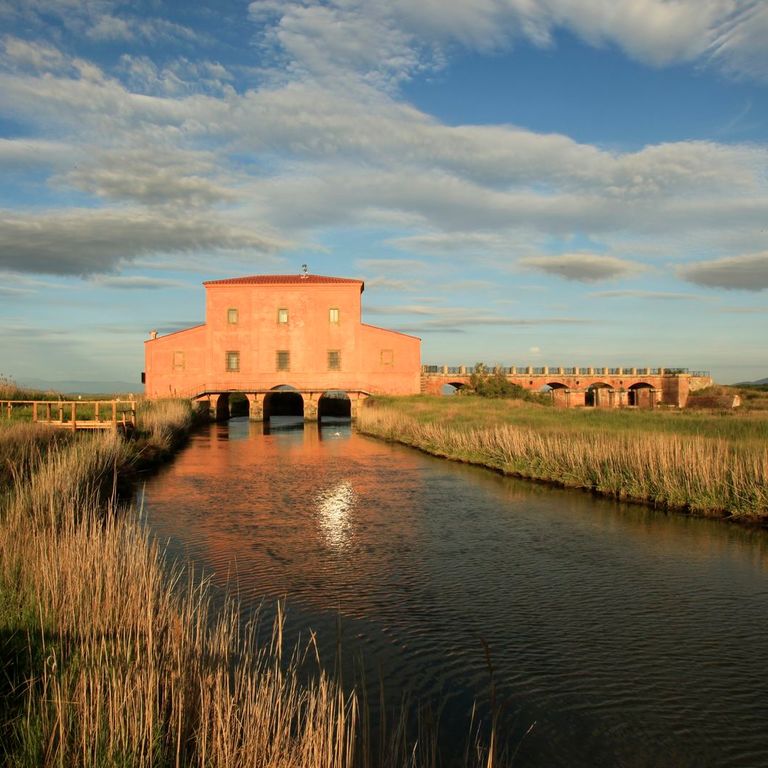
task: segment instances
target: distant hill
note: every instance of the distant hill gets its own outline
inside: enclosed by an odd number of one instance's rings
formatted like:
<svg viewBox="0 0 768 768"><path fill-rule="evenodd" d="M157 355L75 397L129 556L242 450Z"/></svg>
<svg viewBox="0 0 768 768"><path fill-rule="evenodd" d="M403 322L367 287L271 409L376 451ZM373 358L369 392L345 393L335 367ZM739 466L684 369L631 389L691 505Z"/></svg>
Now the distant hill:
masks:
<svg viewBox="0 0 768 768"><path fill-rule="evenodd" d="M768 377L749 382L739 382L733 386L763 386L768 385Z"/></svg>
<svg viewBox="0 0 768 768"><path fill-rule="evenodd" d="M18 383L22 386L40 390L51 390L65 394L114 394L143 393L143 384L112 380L96 381L62 380L56 381L30 378Z"/></svg>

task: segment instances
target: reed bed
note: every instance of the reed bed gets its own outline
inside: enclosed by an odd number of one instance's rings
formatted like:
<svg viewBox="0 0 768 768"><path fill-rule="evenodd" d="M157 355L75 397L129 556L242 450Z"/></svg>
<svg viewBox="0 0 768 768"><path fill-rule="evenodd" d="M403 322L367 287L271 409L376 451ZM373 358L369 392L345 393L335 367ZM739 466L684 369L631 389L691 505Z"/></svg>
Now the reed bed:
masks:
<svg viewBox="0 0 768 768"><path fill-rule="evenodd" d="M179 437L187 434L193 423L194 418L192 408L189 400L177 399L166 399L154 401L142 401L137 412L137 427L141 433L145 435L149 442L160 448L171 449Z"/></svg>
<svg viewBox="0 0 768 768"><path fill-rule="evenodd" d="M444 421L434 423L410 416L389 405L374 404L361 410L357 427L364 433L413 446L432 454L494 468L508 474L588 490L617 498L648 503L661 507L685 510L697 515L723 517L765 523L768 519L768 448L765 441L751 440L737 441L723 438L642 430L584 430L548 428L540 430L526 426L501 425L473 428Z"/></svg>
<svg viewBox="0 0 768 768"><path fill-rule="evenodd" d="M232 602L214 611L205 581L167 562L132 509L118 506L113 482L134 449L116 433L81 436L37 454L36 465L0 510L0 763L20 767L160 766L322 768L437 766L439 745L419 732L413 739L406 710L396 713L392 727L373 739L365 698L323 670L314 641L288 654L283 647L281 616L277 619L270 639L260 643L256 619L242 627L239 608ZM460 764L493 766L499 761L494 740L488 749L476 738ZM157 439L168 438L169 423L178 425L184 411L169 406L155 422L148 418L143 425Z"/></svg>
<svg viewBox="0 0 768 768"><path fill-rule="evenodd" d="M59 430L45 425L19 422L0 421L0 492L7 489L16 481L21 482L29 477L34 467L39 465L41 457L50 448L55 445L62 445L70 442L73 436L71 432Z"/></svg>
<svg viewBox="0 0 768 768"><path fill-rule="evenodd" d="M482 398L470 395L449 397L418 395L403 397L375 397L375 403L412 417L424 423L444 422L467 429L505 425L525 427L539 431L546 430L579 433L658 432L670 434L721 438L739 442L768 440L768 412L747 412L731 410L709 411L662 408L655 409L559 408L517 400Z"/></svg>

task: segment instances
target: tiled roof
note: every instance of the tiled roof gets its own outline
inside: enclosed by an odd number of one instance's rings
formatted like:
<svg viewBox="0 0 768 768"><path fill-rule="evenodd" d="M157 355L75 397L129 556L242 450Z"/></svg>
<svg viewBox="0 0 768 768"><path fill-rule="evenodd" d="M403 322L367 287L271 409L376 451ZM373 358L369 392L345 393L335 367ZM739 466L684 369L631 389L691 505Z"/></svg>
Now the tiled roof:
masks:
<svg viewBox="0 0 768 768"><path fill-rule="evenodd" d="M363 280L308 274L292 274L290 275L256 275L205 281L203 285L273 285L296 284L352 284L356 283L362 286Z"/></svg>

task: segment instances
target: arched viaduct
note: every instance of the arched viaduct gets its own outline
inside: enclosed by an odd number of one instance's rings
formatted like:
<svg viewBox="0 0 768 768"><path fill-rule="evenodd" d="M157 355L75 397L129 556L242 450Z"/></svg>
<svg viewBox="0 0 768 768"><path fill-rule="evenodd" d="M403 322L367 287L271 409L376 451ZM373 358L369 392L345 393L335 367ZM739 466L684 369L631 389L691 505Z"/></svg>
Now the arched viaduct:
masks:
<svg viewBox="0 0 768 768"><path fill-rule="evenodd" d="M685 407L690 392L709 386L713 383L708 371L691 372L685 369L581 367L498 367L485 369L487 373L499 373L510 382L531 391L550 391L554 403L562 407L594 406L599 407L654 407L658 405ZM421 392L440 395L447 384L459 389L469 384L473 368L468 366L422 366Z"/></svg>

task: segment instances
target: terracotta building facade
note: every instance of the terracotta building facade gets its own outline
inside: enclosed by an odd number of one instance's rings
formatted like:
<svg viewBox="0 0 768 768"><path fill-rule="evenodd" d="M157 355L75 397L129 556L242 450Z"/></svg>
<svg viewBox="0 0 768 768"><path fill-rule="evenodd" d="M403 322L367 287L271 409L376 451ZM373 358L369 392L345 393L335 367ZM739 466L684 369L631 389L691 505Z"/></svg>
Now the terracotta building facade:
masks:
<svg viewBox="0 0 768 768"><path fill-rule="evenodd" d="M370 394L412 394L420 392L420 338L366 324L361 319L363 280L304 274L299 275L258 275L205 282L206 311L204 324L162 336L153 332L145 343L145 395L151 399L172 396L217 399L226 393L241 392L248 395L256 418L265 393L280 388L292 388L303 394L305 406L329 391L352 393L353 400Z"/></svg>

